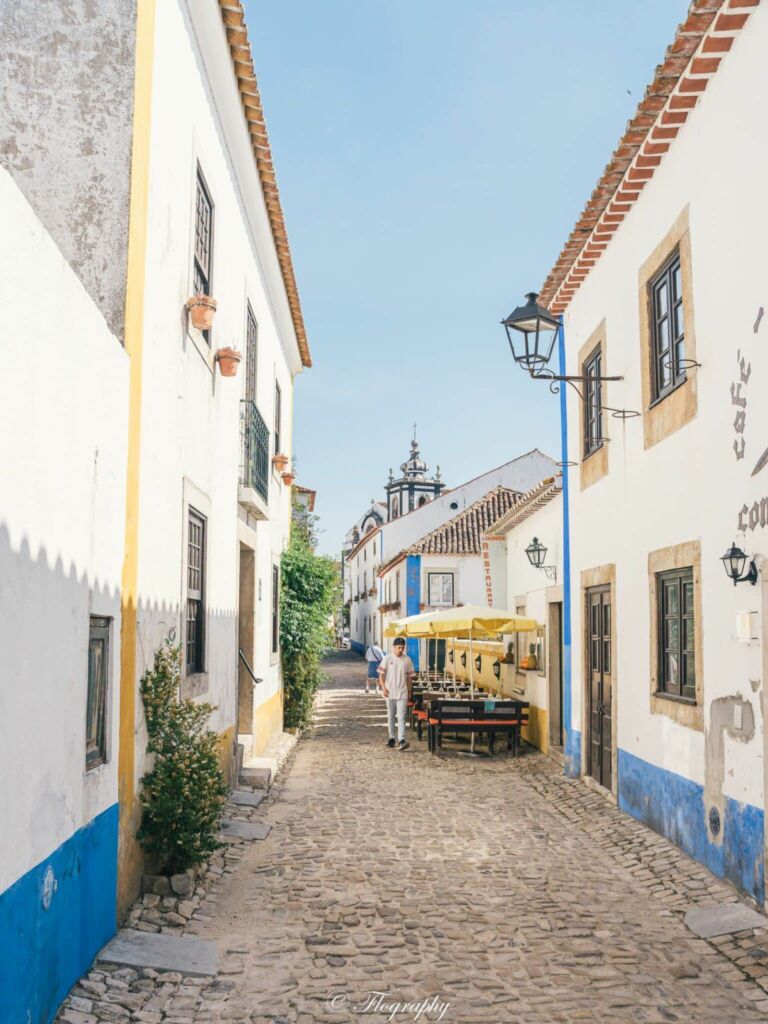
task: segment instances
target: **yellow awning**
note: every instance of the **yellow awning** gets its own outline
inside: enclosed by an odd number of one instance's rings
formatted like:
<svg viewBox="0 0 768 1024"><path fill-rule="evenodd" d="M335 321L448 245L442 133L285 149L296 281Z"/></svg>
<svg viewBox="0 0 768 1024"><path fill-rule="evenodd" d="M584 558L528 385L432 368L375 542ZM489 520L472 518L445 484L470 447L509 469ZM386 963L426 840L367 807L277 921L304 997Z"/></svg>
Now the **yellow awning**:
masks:
<svg viewBox="0 0 768 1024"><path fill-rule="evenodd" d="M391 622L385 631L385 635L391 637L399 635L406 637L428 638L457 638L468 637L477 638L510 633L535 631L538 627L536 620L510 612L506 610L475 605L466 605L433 612L427 612Z"/></svg>

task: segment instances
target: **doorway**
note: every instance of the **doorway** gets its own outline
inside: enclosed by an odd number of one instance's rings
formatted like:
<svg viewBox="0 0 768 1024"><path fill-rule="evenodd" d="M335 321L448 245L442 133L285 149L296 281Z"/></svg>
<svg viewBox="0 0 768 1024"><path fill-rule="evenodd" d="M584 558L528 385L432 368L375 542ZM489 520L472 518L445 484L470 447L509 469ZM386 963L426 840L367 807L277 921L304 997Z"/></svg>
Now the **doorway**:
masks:
<svg viewBox="0 0 768 1024"><path fill-rule="evenodd" d="M548 747L562 752L563 744L563 660L562 654L563 634L563 625L562 602L551 602L548 606L548 625L547 634L548 640L547 663L549 667L548 678Z"/></svg>
<svg viewBox="0 0 768 1024"><path fill-rule="evenodd" d="M612 606L610 585L589 588L586 592L586 653L588 686L588 701L587 718L589 734L587 747L588 773L593 779L608 790L612 790L612 652L611 648Z"/></svg>
<svg viewBox="0 0 768 1024"><path fill-rule="evenodd" d="M253 680L243 660L253 667L255 647L255 551L241 543L239 565L238 668L238 732L239 740L250 753L254 728L254 687Z"/></svg>

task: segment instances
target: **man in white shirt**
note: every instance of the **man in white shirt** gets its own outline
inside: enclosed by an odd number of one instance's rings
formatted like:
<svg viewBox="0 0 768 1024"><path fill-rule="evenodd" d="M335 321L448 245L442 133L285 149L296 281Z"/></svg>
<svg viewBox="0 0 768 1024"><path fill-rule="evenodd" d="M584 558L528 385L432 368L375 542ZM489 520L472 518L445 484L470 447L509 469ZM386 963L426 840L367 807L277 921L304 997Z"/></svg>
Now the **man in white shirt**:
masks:
<svg viewBox="0 0 768 1024"><path fill-rule="evenodd" d="M415 673L412 661L405 653L405 640L399 636L393 643L393 653L385 655L378 667L379 684L387 703L389 737L387 745L390 749L396 746L395 733L395 715L397 717L398 750L406 750L409 745L405 738L405 726L407 703L411 695L413 678Z"/></svg>
<svg viewBox="0 0 768 1024"><path fill-rule="evenodd" d="M375 694L378 668L386 653L374 642L368 646L365 657L367 662L367 674L365 682L365 693L373 692ZM369 684L371 688L369 692Z"/></svg>

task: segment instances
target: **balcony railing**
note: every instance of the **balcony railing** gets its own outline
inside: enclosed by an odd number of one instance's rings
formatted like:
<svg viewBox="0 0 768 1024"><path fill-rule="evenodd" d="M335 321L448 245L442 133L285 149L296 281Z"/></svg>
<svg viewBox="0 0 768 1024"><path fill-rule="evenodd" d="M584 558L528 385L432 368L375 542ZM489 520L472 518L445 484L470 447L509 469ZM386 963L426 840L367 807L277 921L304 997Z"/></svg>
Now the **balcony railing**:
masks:
<svg viewBox="0 0 768 1024"><path fill-rule="evenodd" d="M269 474L269 431L255 403L250 400L240 400L241 455L240 470L240 484L254 489L264 500L268 502Z"/></svg>

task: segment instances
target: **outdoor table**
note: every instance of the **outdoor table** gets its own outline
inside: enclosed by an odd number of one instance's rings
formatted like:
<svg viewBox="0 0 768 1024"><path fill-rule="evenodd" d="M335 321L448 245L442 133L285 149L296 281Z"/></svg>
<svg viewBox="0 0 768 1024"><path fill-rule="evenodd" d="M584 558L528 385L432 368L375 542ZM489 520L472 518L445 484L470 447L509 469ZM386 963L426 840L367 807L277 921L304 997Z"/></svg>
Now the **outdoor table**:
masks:
<svg viewBox="0 0 768 1024"><path fill-rule="evenodd" d="M428 726L430 751L435 754L441 743L444 729L453 733L468 732L472 735L488 733L489 751L492 755L496 731L506 732L511 738L511 747L515 757L519 756L521 733L521 726L527 722L527 710L530 706L529 702L515 699L496 700L480 699L464 700L460 698L452 699L434 698L429 701L426 719Z"/></svg>

